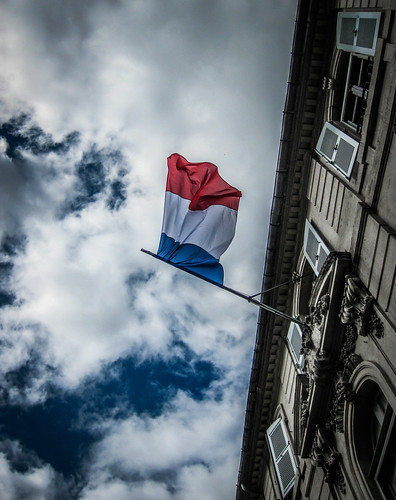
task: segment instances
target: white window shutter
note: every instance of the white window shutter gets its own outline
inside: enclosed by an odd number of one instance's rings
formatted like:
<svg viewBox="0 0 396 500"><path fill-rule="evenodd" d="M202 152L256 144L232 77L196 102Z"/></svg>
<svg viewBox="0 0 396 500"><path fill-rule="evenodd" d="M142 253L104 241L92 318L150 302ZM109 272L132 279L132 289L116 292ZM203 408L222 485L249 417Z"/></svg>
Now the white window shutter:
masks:
<svg viewBox="0 0 396 500"><path fill-rule="evenodd" d="M370 56L374 56L378 34L381 14L378 12L339 12L337 20L337 48L350 52L364 54Z"/></svg>
<svg viewBox="0 0 396 500"><path fill-rule="evenodd" d="M318 275L321 268L329 253L329 250L322 240L320 236L309 222L310 221L306 220L304 238L304 253L314 272Z"/></svg>
<svg viewBox="0 0 396 500"><path fill-rule="evenodd" d="M343 175L349 179L355 160L359 143L355 140L329 122L326 122L323 128L316 147L316 151L330 163Z"/></svg>
<svg viewBox="0 0 396 500"><path fill-rule="evenodd" d="M290 443L287 437L287 433L281 418L280 418L271 425L267 431L267 437L270 451L274 464L281 491L284 498L293 486L295 481L296 469L296 465Z"/></svg>
<svg viewBox="0 0 396 500"><path fill-rule="evenodd" d="M290 325L287 338L296 363L299 368L303 368L304 358L301 353L302 343L302 331L298 324L291 322Z"/></svg>

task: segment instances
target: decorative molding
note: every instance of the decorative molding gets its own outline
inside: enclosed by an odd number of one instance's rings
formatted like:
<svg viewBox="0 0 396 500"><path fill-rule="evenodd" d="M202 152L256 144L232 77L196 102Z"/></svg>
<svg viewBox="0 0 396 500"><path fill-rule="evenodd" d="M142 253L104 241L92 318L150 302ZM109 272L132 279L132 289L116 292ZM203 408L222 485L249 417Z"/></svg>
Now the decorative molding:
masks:
<svg viewBox="0 0 396 500"><path fill-rule="evenodd" d="M324 76L322 82L322 90L327 91L334 90L334 80L333 78L328 76Z"/></svg>
<svg viewBox="0 0 396 500"><path fill-rule="evenodd" d="M375 313L374 311L370 316L369 321L369 331L376 337L380 339L384 336L384 327L383 323Z"/></svg>
<svg viewBox="0 0 396 500"><path fill-rule="evenodd" d="M352 324L356 327L358 335L365 336L369 334L375 335L378 338L382 338L384 334L384 329L383 324L373 310L374 298L364 286L357 276L346 275L344 293L340 314L341 322L345 324Z"/></svg>
<svg viewBox="0 0 396 500"><path fill-rule="evenodd" d="M328 379L329 375L333 369L330 355L326 352L320 349L322 333L322 327L324 319L329 308L330 296L327 292L319 299L315 308L311 314L306 319L306 327L303 327L302 336L302 347L301 351L304 355L305 365L305 370L310 380L310 386L313 381L317 383Z"/></svg>
<svg viewBox="0 0 396 500"><path fill-rule="evenodd" d="M338 265L343 264L345 268L344 277L347 272L350 272L351 256L349 252L330 252L323 264L318 276L316 278L313 283L309 302L309 306L314 308L317 306L318 302L325 292L328 291L329 283L329 277L333 274L335 266L338 267Z"/></svg>
<svg viewBox="0 0 396 500"><path fill-rule="evenodd" d="M321 350L317 352L315 357L313 361L313 376L315 383L319 384L324 382L330 379L334 371L334 363L330 354L325 351Z"/></svg>
<svg viewBox="0 0 396 500"><path fill-rule="evenodd" d="M327 292L325 295L320 298L313 312L307 317L305 323L307 325L302 327L302 344L301 353L304 354L305 358L308 358L313 350L318 347L318 342L315 342L315 333L321 333L320 329L322 325L324 317L327 312L329 307L330 296Z"/></svg>
<svg viewBox="0 0 396 500"><path fill-rule="evenodd" d="M318 424L322 427L324 433L343 432L344 420L345 402L353 400L353 394L349 382L351 372L360 360L354 353L357 335L354 325L344 325L339 318L339 313L344 296L345 277L350 270L351 255L346 252L333 252L327 258L313 286L310 299L311 313L306 319L306 327L302 329L302 353L304 357L304 371L307 377L307 392L299 398L297 410L300 422L299 426L301 447L301 454L304 458L309 456L314 442L315 429ZM350 335L345 334L346 330L350 331Z"/></svg>
<svg viewBox="0 0 396 500"><path fill-rule="evenodd" d="M346 494L346 489L345 480L340 466L341 456L333 444L331 443L329 433L324 429L317 426L313 445L310 456L312 464L323 469L325 481L330 484L338 488L341 493Z"/></svg>
<svg viewBox="0 0 396 500"><path fill-rule="evenodd" d="M308 398L304 400L303 399L301 403L300 418L301 426L304 428L306 426L308 418L309 411L309 407Z"/></svg>
<svg viewBox="0 0 396 500"><path fill-rule="evenodd" d="M308 316L306 321L308 325L312 327L316 326L317 327L321 327L323 319L329 308L330 296L328 292L319 299L315 307L313 312Z"/></svg>
<svg viewBox="0 0 396 500"><path fill-rule="evenodd" d="M341 350L339 362L340 363L339 370L336 375L334 383L334 394L331 407L328 418L326 422L326 428L340 433L344 433L344 420L345 402L353 402L355 396L350 382L350 378L355 368L361 363L362 359L359 355L355 354L356 341L357 337L356 327L353 325L346 325L344 332L344 342Z"/></svg>

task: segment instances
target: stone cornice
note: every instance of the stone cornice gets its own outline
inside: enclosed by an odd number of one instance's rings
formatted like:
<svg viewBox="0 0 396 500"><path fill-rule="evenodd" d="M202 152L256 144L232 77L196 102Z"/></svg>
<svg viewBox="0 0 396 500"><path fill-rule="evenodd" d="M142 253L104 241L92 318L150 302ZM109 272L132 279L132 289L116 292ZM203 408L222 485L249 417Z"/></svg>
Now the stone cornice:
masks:
<svg viewBox="0 0 396 500"><path fill-rule="evenodd" d="M263 290L270 288L291 275L297 264L296 246L301 245L305 206L305 189L308 178L306 163L316 136L315 121L321 102L322 69L328 53L327 44L332 44L332 40L325 36L328 23L328 7L334 3L326 0L300 0L298 10L282 129L268 239L263 284ZM255 350L249 390L237 491L237 500L259 498L256 492L263 472L264 456L266 452L265 431L270 423L275 410L272 396L276 389L283 349L284 322L261 309L259 316ZM285 312L290 308L292 297L288 290L282 289L265 295L265 301L273 307Z"/></svg>

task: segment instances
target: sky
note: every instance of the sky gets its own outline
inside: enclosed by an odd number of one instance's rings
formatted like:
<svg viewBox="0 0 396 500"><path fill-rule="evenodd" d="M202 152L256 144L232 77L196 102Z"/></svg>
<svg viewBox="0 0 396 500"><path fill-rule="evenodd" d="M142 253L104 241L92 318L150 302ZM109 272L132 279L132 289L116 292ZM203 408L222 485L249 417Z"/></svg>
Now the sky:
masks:
<svg viewBox="0 0 396 500"><path fill-rule="evenodd" d="M97 500L113 498L120 500L227 500L235 496L248 387L258 314L257 307L140 252L141 247L156 252L161 229L168 156L176 151L191 161L215 162L224 180L242 191L235 239L221 259L225 272L225 284L250 295L260 291L277 154L290 57L296 5L294 0L85 0L3 0L0 9L0 498L7 500Z"/></svg>

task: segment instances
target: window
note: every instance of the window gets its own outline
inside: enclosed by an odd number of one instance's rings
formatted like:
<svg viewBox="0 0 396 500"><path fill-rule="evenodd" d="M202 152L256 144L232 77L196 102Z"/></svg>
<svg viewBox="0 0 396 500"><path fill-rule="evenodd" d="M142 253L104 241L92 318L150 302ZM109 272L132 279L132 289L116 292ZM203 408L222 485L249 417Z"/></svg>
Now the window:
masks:
<svg viewBox="0 0 396 500"><path fill-rule="evenodd" d="M306 219L304 238L304 253L309 263L317 276L320 270L324 263L327 257L330 252L324 243L319 235L310 223Z"/></svg>
<svg viewBox="0 0 396 500"><path fill-rule="evenodd" d="M293 355L296 364L298 368L302 369L304 362L304 358L301 353L302 343L302 333L301 329L298 324L291 322L288 333L287 339Z"/></svg>
<svg viewBox="0 0 396 500"><path fill-rule="evenodd" d="M368 91L370 83L372 70L372 61L364 56L349 54L349 62L347 70L347 78L345 84L345 88L341 114L341 121L351 127L356 133L360 134L361 132L364 116L367 105Z"/></svg>
<svg viewBox="0 0 396 500"><path fill-rule="evenodd" d="M358 463L369 490L373 498L382 500L387 499L396 500L396 416L393 408L380 388L374 381L369 379L362 385L357 394L354 412L354 442Z"/></svg>
<svg viewBox="0 0 396 500"><path fill-rule="evenodd" d="M339 12L337 20L337 48L350 52L374 56L378 34L380 17L380 13L376 12Z"/></svg>
<svg viewBox="0 0 396 500"><path fill-rule="evenodd" d="M316 147L316 151L344 176L349 178L354 164L359 143L330 123L326 122L323 128Z"/></svg>
<svg viewBox="0 0 396 500"><path fill-rule="evenodd" d="M378 390L371 414L370 422L371 426L370 432L371 440L371 462L369 472L369 477L375 481L385 498L396 499L396 435L395 414L382 392Z"/></svg>
<svg viewBox="0 0 396 500"><path fill-rule="evenodd" d="M281 491L284 498L294 485L296 471L296 466L290 443L287 436L287 432L283 421L280 417L267 429L267 437L270 451L275 468Z"/></svg>

